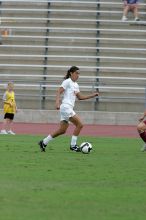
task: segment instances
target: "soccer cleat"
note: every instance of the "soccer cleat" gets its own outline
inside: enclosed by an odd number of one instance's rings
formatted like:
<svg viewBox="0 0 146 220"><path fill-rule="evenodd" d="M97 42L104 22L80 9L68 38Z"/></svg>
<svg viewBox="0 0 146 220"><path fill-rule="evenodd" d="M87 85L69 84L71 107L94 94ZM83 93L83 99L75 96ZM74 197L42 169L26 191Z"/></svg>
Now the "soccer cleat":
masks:
<svg viewBox="0 0 146 220"><path fill-rule="evenodd" d="M8 134L15 135L15 133L11 130L7 131Z"/></svg>
<svg viewBox="0 0 146 220"><path fill-rule="evenodd" d="M142 152L146 151L146 145L145 143L141 149Z"/></svg>
<svg viewBox="0 0 146 220"><path fill-rule="evenodd" d="M70 146L70 150L77 152L81 152L81 150L79 146L77 145L73 146L74 147Z"/></svg>
<svg viewBox="0 0 146 220"><path fill-rule="evenodd" d="M6 130L1 130L0 134L8 134Z"/></svg>
<svg viewBox="0 0 146 220"><path fill-rule="evenodd" d="M39 144L41 151L41 152L45 152L45 149L47 145L44 144L42 139L38 144Z"/></svg>

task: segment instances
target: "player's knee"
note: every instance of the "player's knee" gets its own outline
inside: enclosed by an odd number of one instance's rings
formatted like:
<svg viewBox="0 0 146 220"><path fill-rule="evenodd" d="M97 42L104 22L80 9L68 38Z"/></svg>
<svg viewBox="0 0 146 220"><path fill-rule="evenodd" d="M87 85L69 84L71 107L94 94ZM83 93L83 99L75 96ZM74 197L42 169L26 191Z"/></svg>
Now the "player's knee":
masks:
<svg viewBox="0 0 146 220"><path fill-rule="evenodd" d="M81 130L83 128L83 124L81 123L79 123L78 126Z"/></svg>
<svg viewBox="0 0 146 220"><path fill-rule="evenodd" d="M60 129L60 133L61 135L66 133L66 129L62 129L61 131Z"/></svg>

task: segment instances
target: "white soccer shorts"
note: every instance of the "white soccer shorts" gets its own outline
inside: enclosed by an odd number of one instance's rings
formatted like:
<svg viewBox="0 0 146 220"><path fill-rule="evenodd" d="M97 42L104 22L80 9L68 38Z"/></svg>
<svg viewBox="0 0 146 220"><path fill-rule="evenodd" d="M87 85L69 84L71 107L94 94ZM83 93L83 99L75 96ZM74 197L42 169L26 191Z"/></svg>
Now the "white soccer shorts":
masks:
<svg viewBox="0 0 146 220"><path fill-rule="evenodd" d="M71 106L70 106L66 104L61 104L60 109L60 121L66 120L65 121L69 122L69 118L74 116L76 114Z"/></svg>

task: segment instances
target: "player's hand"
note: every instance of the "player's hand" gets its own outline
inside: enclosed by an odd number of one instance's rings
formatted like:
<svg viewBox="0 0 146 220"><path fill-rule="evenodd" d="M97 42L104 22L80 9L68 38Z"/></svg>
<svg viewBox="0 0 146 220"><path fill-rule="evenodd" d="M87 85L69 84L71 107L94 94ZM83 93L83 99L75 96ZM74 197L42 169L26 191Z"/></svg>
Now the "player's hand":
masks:
<svg viewBox="0 0 146 220"><path fill-rule="evenodd" d="M56 106L55 106L58 111L60 108L60 104L58 103L56 103Z"/></svg>
<svg viewBox="0 0 146 220"><path fill-rule="evenodd" d="M97 92L93 94L93 97L99 96L99 93Z"/></svg>
<svg viewBox="0 0 146 220"><path fill-rule="evenodd" d="M13 102L9 102L10 107L13 107Z"/></svg>

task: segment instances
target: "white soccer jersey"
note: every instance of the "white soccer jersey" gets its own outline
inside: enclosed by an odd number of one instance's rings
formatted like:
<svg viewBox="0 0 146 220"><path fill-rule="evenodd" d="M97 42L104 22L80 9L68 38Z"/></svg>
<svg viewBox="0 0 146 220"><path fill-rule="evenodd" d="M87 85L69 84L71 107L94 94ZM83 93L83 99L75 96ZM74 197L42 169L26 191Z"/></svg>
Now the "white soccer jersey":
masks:
<svg viewBox="0 0 146 220"><path fill-rule="evenodd" d="M67 78L69 79L64 80L61 85L61 87L63 87L65 91L64 92L63 98L62 101L63 104L68 104L72 106L73 108L75 103L76 98L76 94L80 92L79 87L79 85L75 82L72 81L71 78Z"/></svg>

